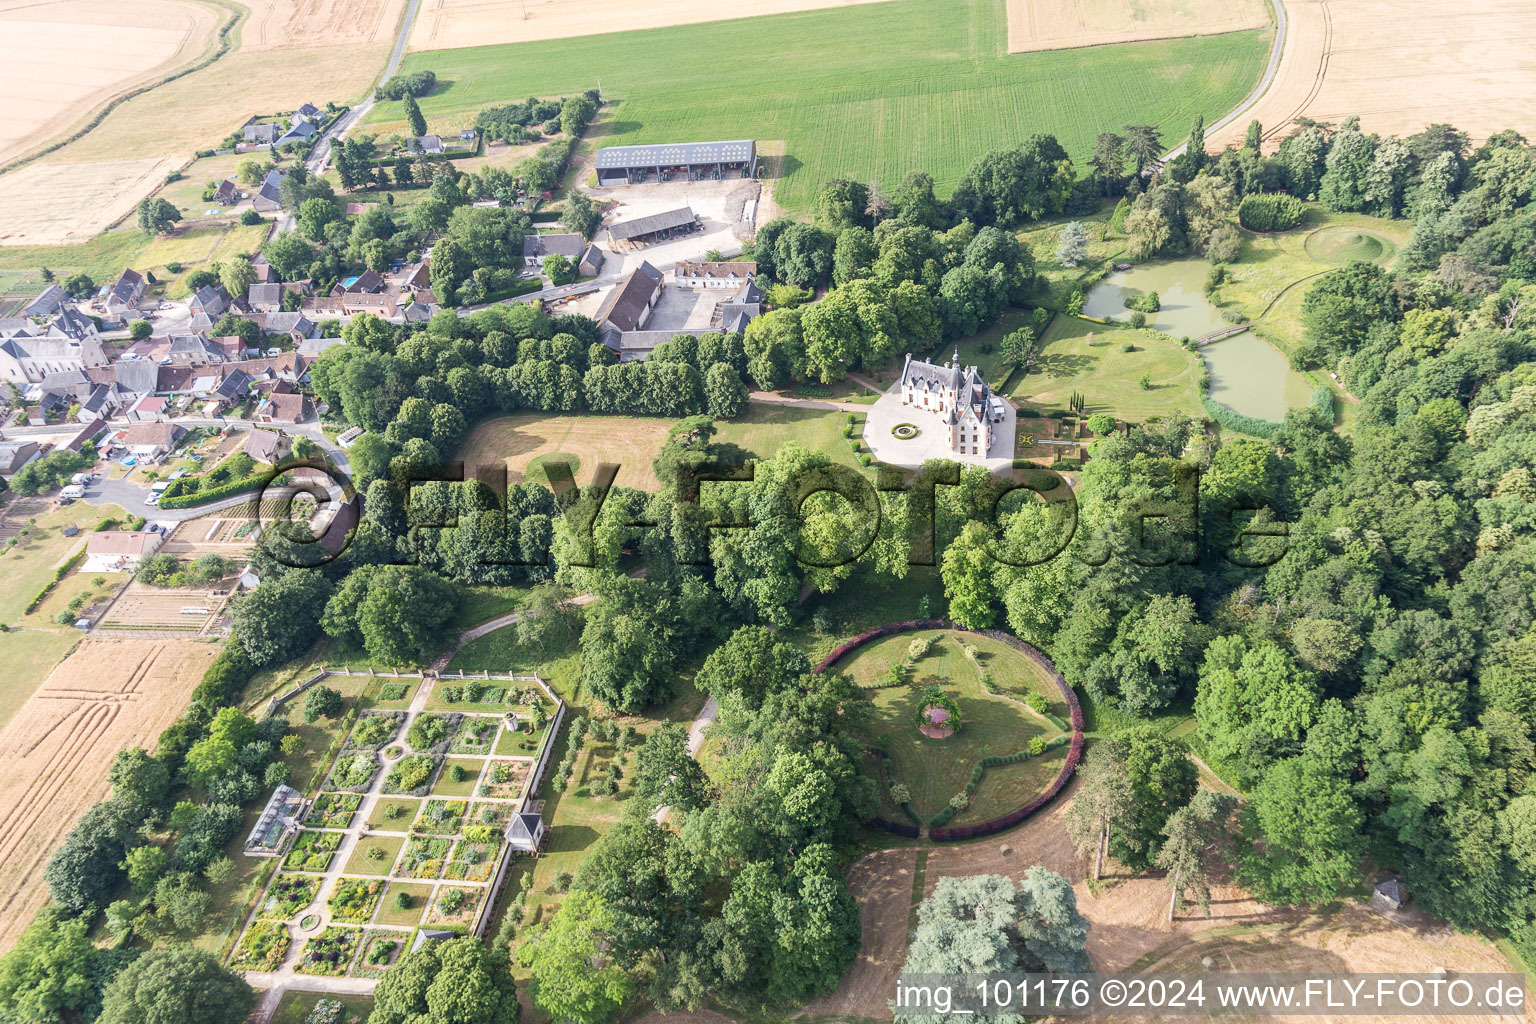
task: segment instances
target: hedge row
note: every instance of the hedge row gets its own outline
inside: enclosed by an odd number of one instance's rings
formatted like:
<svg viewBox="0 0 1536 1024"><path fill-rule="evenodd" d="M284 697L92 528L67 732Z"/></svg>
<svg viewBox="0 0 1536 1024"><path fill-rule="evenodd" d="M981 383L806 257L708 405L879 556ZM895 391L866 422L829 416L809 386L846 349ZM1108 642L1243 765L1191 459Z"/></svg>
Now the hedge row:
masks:
<svg viewBox="0 0 1536 1024"><path fill-rule="evenodd" d="M1202 401L1207 413L1218 423L1224 427L1238 432L1268 439L1274 437L1282 428L1282 424L1242 414L1204 395Z"/></svg>
<svg viewBox="0 0 1536 1024"><path fill-rule="evenodd" d="M56 570L52 578L38 593L24 609L24 614L30 614L43 602L54 587L85 558L87 551L83 548L72 556Z"/></svg>
<svg viewBox="0 0 1536 1024"><path fill-rule="evenodd" d="M234 495L264 488L273 478L271 472L264 472L259 474L204 490L200 490L183 494L170 494L170 487L157 505L160 509L177 509L193 507Z"/></svg>
<svg viewBox="0 0 1536 1024"><path fill-rule="evenodd" d="M922 832L918 825L893 822L881 817L875 817L870 820L869 824L873 827L892 834L913 839L918 838Z"/></svg>

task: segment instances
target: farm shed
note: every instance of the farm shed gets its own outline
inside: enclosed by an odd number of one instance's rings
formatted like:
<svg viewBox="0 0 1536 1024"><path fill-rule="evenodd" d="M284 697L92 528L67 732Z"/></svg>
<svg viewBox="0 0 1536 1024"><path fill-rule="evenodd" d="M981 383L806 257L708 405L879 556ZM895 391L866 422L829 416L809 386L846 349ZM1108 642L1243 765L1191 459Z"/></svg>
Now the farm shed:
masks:
<svg viewBox="0 0 1536 1024"><path fill-rule="evenodd" d="M710 142L609 147L598 151L595 166L599 186L638 184L653 176L662 182L680 176L690 180L720 179L733 176L748 178L756 176L757 158L754 140L735 140Z"/></svg>
<svg viewBox="0 0 1536 1024"><path fill-rule="evenodd" d="M685 207L615 223L608 227L609 239L615 243L624 243L632 247L638 247L691 232L699 226L697 216L691 208Z"/></svg>

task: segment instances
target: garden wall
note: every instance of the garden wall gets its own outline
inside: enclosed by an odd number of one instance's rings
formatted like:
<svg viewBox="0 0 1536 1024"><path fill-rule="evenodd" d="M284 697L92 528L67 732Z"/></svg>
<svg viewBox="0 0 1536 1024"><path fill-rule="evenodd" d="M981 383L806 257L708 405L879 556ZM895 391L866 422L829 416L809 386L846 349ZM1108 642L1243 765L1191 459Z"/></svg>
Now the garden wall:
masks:
<svg viewBox="0 0 1536 1024"><path fill-rule="evenodd" d="M1069 708L1072 728L1071 746L1062 768L1045 791L1023 806L1003 816L974 825L932 828L928 837L935 842L950 842L987 836L1015 827L1053 800L1071 778L1082 756L1084 718L1077 696L1051 661L1032 646L1007 633L997 630L968 630L944 619L919 619L892 623L864 632L838 646L814 668L813 672L821 673L853 651L874 640L904 632L937 629L978 633L1005 645L1033 661L1052 679ZM869 822L873 827L909 838L917 838L917 828L876 817Z"/></svg>

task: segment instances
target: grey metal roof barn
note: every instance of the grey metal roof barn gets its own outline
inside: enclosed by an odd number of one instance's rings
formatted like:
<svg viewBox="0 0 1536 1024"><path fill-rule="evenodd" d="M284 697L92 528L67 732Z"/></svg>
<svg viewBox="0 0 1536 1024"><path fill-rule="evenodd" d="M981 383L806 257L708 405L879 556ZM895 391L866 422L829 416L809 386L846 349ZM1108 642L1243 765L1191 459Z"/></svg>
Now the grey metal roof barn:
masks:
<svg viewBox="0 0 1536 1024"><path fill-rule="evenodd" d="M698 217L691 208L686 207L654 214L612 224L607 228L610 238L615 241L632 241L682 228L691 229Z"/></svg>
<svg viewBox="0 0 1536 1024"><path fill-rule="evenodd" d="M756 174L757 158L754 139L710 142L680 143L610 147L598 151L595 167L600 185L633 184L644 180L652 171L665 180L674 172L686 173L693 178L711 177L719 178L730 172L739 172L741 177L752 177Z"/></svg>

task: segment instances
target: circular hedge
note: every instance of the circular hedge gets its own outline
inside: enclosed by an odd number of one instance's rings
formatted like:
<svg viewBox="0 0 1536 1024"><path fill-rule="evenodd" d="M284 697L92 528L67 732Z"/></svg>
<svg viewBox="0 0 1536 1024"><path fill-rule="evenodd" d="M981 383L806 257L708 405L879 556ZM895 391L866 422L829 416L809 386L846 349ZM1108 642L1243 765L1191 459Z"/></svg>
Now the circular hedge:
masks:
<svg viewBox="0 0 1536 1024"><path fill-rule="evenodd" d="M892 427L891 432L894 437L900 440L912 439L918 435L919 431L915 425L910 423L899 423Z"/></svg>
<svg viewBox="0 0 1536 1024"><path fill-rule="evenodd" d="M938 686L929 686L924 691L914 718L914 724L921 730L922 726L941 724L932 722L927 718L930 708L941 708L949 714L943 725L951 729L951 735L960 731L961 725L960 707L956 699Z"/></svg>

